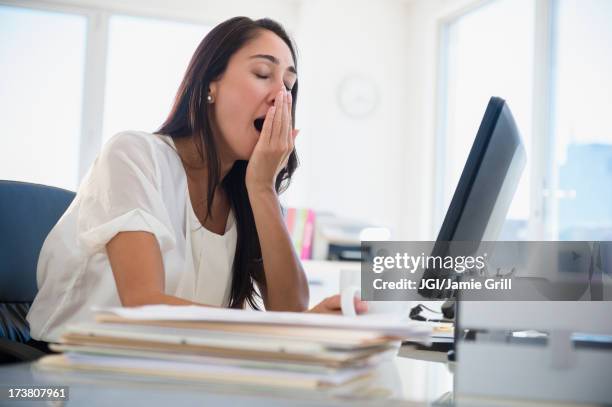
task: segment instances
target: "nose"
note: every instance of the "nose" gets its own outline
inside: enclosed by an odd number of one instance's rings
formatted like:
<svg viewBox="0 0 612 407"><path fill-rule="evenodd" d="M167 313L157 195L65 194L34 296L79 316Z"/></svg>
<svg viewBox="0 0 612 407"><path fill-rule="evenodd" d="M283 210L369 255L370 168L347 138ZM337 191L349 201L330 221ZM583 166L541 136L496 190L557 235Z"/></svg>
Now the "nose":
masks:
<svg viewBox="0 0 612 407"><path fill-rule="evenodd" d="M270 92L268 96L268 102L272 105L273 105L276 98L281 90L286 91L285 85L282 81L281 83L271 87Z"/></svg>

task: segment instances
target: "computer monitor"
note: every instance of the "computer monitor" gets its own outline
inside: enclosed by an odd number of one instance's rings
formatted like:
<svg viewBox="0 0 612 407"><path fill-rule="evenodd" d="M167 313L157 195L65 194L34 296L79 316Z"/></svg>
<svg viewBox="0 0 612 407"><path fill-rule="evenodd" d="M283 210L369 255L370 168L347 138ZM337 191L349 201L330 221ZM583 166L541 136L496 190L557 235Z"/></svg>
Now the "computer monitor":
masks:
<svg viewBox="0 0 612 407"><path fill-rule="evenodd" d="M526 163L526 152L510 109L504 100L498 97L492 97L489 102L469 154L432 251L432 256L445 256L449 254L449 244L454 241L469 242L474 245L474 253L482 241L495 241L500 232ZM428 298L446 299L451 297L453 293L442 290L422 288L418 291L421 296ZM422 279L442 279L451 278L449 270L431 268L424 271Z"/></svg>

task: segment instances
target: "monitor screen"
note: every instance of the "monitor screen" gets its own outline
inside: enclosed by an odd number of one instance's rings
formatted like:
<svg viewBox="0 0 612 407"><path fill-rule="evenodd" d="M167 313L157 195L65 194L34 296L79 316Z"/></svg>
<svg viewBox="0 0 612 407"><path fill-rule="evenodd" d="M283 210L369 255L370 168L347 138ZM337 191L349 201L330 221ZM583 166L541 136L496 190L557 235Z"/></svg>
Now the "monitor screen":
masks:
<svg viewBox="0 0 612 407"><path fill-rule="evenodd" d="M451 241L472 242L476 253L481 241L495 241L500 233L510 205L526 163L525 149L510 109L503 99L493 96L489 102L469 154L432 251L432 256L447 256ZM440 290L421 288L418 293L423 297L443 299L450 298L453 294ZM450 278L449 271L431 268L424 271L423 278Z"/></svg>

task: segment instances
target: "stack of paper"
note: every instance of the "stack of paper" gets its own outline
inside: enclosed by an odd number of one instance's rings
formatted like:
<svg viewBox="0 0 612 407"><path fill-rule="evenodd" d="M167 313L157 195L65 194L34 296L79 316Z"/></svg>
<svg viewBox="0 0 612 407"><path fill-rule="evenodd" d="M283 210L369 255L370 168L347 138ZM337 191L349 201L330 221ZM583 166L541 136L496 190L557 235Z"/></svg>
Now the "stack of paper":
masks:
<svg viewBox="0 0 612 407"><path fill-rule="evenodd" d="M340 385L367 377L378 364L396 352L396 345L401 339L425 340L432 329L417 326L403 320L369 317L348 318L343 316L276 312L259 312L191 306L147 306L136 308L122 308L99 310L95 323L72 326L64 334L60 343L51 348L65 353L46 357L39 362L42 367L55 367L173 377L180 379L243 383L271 386L314 388Z"/></svg>

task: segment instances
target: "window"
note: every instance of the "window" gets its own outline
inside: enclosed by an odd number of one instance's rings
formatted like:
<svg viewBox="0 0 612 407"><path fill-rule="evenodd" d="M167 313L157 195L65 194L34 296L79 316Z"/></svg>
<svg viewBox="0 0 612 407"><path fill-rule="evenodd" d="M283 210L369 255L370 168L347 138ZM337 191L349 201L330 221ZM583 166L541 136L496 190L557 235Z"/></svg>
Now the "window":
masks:
<svg viewBox="0 0 612 407"><path fill-rule="evenodd" d="M107 71L104 112L103 137L107 139L120 131L132 129L152 132L159 128L170 112L176 92L192 55L209 28L200 25L135 17L114 16L110 18Z"/></svg>
<svg viewBox="0 0 612 407"><path fill-rule="evenodd" d="M533 40L534 14L532 0L502 0L491 2L464 15L448 24L445 31L446 40L445 93L442 133L442 156L438 161L445 164L440 170L441 187L438 220L439 225L451 199L486 107L491 95L504 98L513 112L527 151L530 149L531 135ZM501 238L511 240L526 238L529 209L529 163L524 172L510 210Z"/></svg>
<svg viewBox="0 0 612 407"><path fill-rule="evenodd" d="M439 161L446 164L438 169L440 211L447 208L489 97L495 95L505 98L514 114L528 153L528 162L500 237L505 240L544 239L559 240L604 240L612 238L612 126L608 116L612 109L612 57L608 45L612 37L612 3L606 0L559 0L548 2L534 2L526 0L493 0L445 23L443 32L442 99ZM538 72L541 77L535 84L534 72ZM532 128L544 129L532 135ZM539 45L538 54L534 54L536 41ZM437 221L441 221L443 213L439 211ZM545 125L533 127L536 121Z"/></svg>
<svg viewBox="0 0 612 407"><path fill-rule="evenodd" d="M178 87L191 56L209 29L206 25L114 14L107 11L52 4L45 4L45 11L24 7L0 6L0 74L3 79L0 89L0 122L4 125L0 140L0 178L45 184L75 190L104 141L117 132L124 130L154 131L163 123L170 111Z"/></svg>
<svg viewBox="0 0 612 407"><path fill-rule="evenodd" d="M551 227L554 235L563 240L612 240L612 123L609 116L612 111L612 55L609 44L612 39L612 2L605 0L561 0L556 3L555 45L554 52L556 61L553 70L555 102L552 113L554 153L551 169L556 187L550 196L553 216Z"/></svg>
<svg viewBox="0 0 612 407"><path fill-rule="evenodd" d="M0 150L0 179L9 179L53 185L74 190L78 183L79 144L81 127L82 92L85 61L86 18L79 15L34 10L15 7L0 6L0 75L3 79L0 88L0 121L2 125L2 142Z"/></svg>

